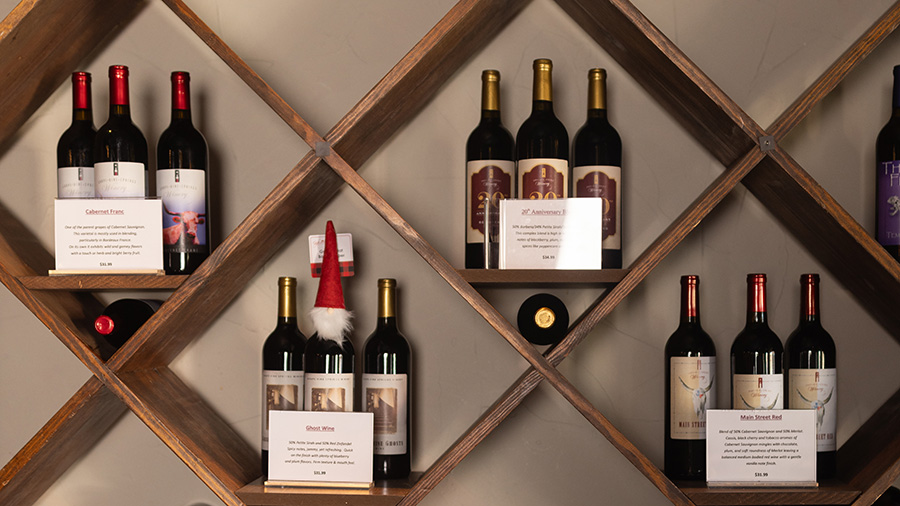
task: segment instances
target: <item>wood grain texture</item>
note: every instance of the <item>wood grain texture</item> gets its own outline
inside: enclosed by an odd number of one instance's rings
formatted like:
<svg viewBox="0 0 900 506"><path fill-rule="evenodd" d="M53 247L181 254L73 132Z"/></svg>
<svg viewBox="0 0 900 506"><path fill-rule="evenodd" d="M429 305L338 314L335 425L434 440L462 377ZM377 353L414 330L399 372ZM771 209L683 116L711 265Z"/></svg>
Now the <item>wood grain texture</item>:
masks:
<svg viewBox="0 0 900 506"><path fill-rule="evenodd" d="M232 492L260 475L260 463L258 453L197 395L167 367L149 370L122 373L110 386L128 405L131 410L226 504L237 506L243 504Z"/></svg>
<svg viewBox="0 0 900 506"><path fill-rule="evenodd" d="M458 271L461 277L473 286L555 286L578 285L611 285L617 283L627 274L627 270L621 269L577 270L548 269L538 270L508 269L463 269Z"/></svg>
<svg viewBox="0 0 900 506"><path fill-rule="evenodd" d="M781 139L806 117L812 109L836 87L843 79L851 71L900 25L900 2L897 2L887 11L863 34L812 84L779 116L767 130L777 141Z"/></svg>
<svg viewBox="0 0 900 506"><path fill-rule="evenodd" d="M759 137L765 135L764 131L745 113L674 44L627 0L557 0L558 4L641 85L702 145L726 167L732 165L758 143Z"/></svg>
<svg viewBox="0 0 900 506"><path fill-rule="evenodd" d="M681 488L697 506L784 505L788 504L793 505L805 504L814 505L849 505L860 495L860 491L839 482L825 482L814 488L734 488L713 488L707 487L703 484L685 482L679 484Z"/></svg>
<svg viewBox="0 0 900 506"><path fill-rule="evenodd" d="M345 506L350 501L356 506L394 506L407 494L411 486L420 477L422 473L411 473L409 479L376 481L372 489L364 490L336 490L332 489L265 487L260 478L236 491L237 496L249 506Z"/></svg>
<svg viewBox="0 0 900 506"><path fill-rule="evenodd" d="M19 276L18 280L26 288L30 290L90 291L104 290L109 291L125 290L129 291L140 290L175 290L187 279L188 275L62 275L58 276Z"/></svg>
<svg viewBox="0 0 900 506"><path fill-rule="evenodd" d="M900 299L900 265L819 185L784 151L777 148L752 172L744 179L744 184L766 207L804 246L810 254L818 260L860 301L862 306L896 339L900 342L900 314L896 309L896 301Z"/></svg>
<svg viewBox="0 0 900 506"><path fill-rule="evenodd" d="M881 406L840 448L837 455L838 475L852 486L859 488L863 492L854 505L867 505L873 502L900 477L900 401L900 390Z"/></svg>
<svg viewBox="0 0 900 506"><path fill-rule="evenodd" d="M0 146L5 146L14 134L48 97L65 82L81 62L107 37L116 31L116 27L132 18L143 4L143 0L95 0L83 1L61 0L24 0L0 24L0 87L0 110L4 111L4 117L0 124Z"/></svg>
<svg viewBox="0 0 900 506"><path fill-rule="evenodd" d="M0 504L7 506L29 505L34 503L69 467L91 449L107 432L112 425L126 410L125 406L93 376L74 394L40 430L0 471Z"/></svg>

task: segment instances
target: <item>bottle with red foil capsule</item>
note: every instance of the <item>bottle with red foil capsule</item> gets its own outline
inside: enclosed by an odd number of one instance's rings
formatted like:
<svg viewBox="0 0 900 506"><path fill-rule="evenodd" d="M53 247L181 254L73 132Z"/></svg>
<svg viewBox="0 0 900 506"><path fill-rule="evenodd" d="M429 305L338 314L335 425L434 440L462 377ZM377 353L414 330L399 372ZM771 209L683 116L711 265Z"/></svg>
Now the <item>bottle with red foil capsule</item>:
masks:
<svg viewBox="0 0 900 506"><path fill-rule="evenodd" d="M819 274L804 274L800 277L801 293L801 306L799 325L785 342L785 363L787 379L787 409L814 409L816 413L817 457L817 478L821 480L834 476L836 469L836 433L837 395L836 348L832 337L822 326L820 318L819 289Z"/></svg>
<svg viewBox="0 0 900 506"><path fill-rule="evenodd" d="M622 268L622 143L618 133L609 121L607 112L606 73L605 69L595 68L589 71L588 80L588 101L587 120L574 136L572 172L570 179L573 197L601 198L604 202L603 219L602 263L604 268Z"/></svg>
<svg viewBox="0 0 900 506"><path fill-rule="evenodd" d="M206 140L192 124L189 83L190 77L188 72L176 71L171 73L172 97L172 111L171 122L161 135L157 144L157 193L163 202L163 261L166 274L190 274L208 257L210 253L208 191L208 156Z"/></svg>
<svg viewBox="0 0 900 506"><path fill-rule="evenodd" d="M485 248L485 235L495 238L499 231L499 202L512 196L515 177L514 144L512 136L501 122L499 89L500 73L496 70L484 70L482 74L482 101L480 122L468 137L466 147L466 232L465 265L467 269L497 268L499 251L495 248Z"/></svg>
<svg viewBox="0 0 900 506"><path fill-rule="evenodd" d="M58 198L94 198L94 173L93 152L96 130L93 123L91 91L91 74L87 72L74 72L72 76L73 112L71 125L60 137L57 147L57 164Z"/></svg>
<svg viewBox="0 0 900 506"><path fill-rule="evenodd" d="M143 299L119 299L109 304L95 320L94 325L95 330L111 345L118 350L160 307L162 301Z"/></svg>
<svg viewBox="0 0 900 506"><path fill-rule="evenodd" d="M665 353L665 432L664 447L665 459L664 472L672 479L703 479L706 475L706 410L716 408L716 350L714 342L701 326L699 303L699 277L695 275L681 276L681 306L679 326L666 342Z"/></svg>
<svg viewBox="0 0 900 506"><path fill-rule="evenodd" d="M531 115L521 124L516 137L518 198L523 199L549 199L566 198L568 194L568 178L569 140L567 132L564 126L554 113L552 95L552 62L548 59L536 59L533 64L533 98Z"/></svg>
<svg viewBox="0 0 900 506"><path fill-rule="evenodd" d="M126 197L145 197L149 195L148 156L147 143L139 128L132 122L129 96L128 67L121 65L109 66L109 117L106 123L100 127L95 137L94 148L95 197L105 198Z"/></svg>
<svg viewBox="0 0 900 506"><path fill-rule="evenodd" d="M732 409L756 410L783 409L784 404L783 357L783 346L779 338L768 326L766 299L766 274L749 274L747 278L748 292L746 327L736 336L731 349L731 357Z"/></svg>

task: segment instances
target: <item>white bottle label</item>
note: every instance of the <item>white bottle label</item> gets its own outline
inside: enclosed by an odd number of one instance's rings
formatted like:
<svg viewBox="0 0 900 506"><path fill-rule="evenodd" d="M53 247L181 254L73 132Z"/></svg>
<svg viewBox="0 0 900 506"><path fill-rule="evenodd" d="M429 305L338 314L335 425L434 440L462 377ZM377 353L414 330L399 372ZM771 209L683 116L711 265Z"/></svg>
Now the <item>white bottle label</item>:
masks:
<svg viewBox="0 0 900 506"><path fill-rule="evenodd" d="M701 440L706 439L706 410L716 408L716 394L715 381L716 361L715 357L705 356L701 357L670 357L670 434L672 439Z"/></svg>
<svg viewBox="0 0 900 506"><path fill-rule="evenodd" d="M147 177L144 164L137 162L113 161L115 162L99 162L94 164L95 188L96 197L101 198L132 197L146 197Z"/></svg>
<svg viewBox="0 0 900 506"><path fill-rule="evenodd" d="M817 452L836 451L836 416L837 408L836 381L837 377L835 368L828 369L790 369L789 374L789 405L791 409L815 409L816 416Z"/></svg>
<svg viewBox="0 0 900 506"><path fill-rule="evenodd" d="M303 407L304 381L304 371L289 371L263 370L262 381L263 392L262 399L263 405L262 410L263 414L262 429L262 450L268 450L269 411L300 411Z"/></svg>
<svg viewBox="0 0 900 506"><path fill-rule="evenodd" d="M621 217L622 213L621 198L621 166L598 165L596 166L579 166L573 168L573 197L601 198L604 200L603 223L603 239L602 248L607 249L621 249Z"/></svg>
<svg viewBox="0 0 900 506"><path fill-rule="evenodd" d="M732 408L740 410L760 410L783 409L784 403L784 395L783 375L779 373L762 375L746 374L733 374L733 385Z"/></svg>
<svg viewBox="0 0 900 506"><path fill-rule="evenodd" d="M407 413L409 408L407 402L408 375L404 374L364 374L362 378L363 398L365 405L365 411L374 413L374 453L380 455L398 455L407 453Z"/></svg>
<svg viewBox="0 0 900 506"><path fill-rule="evenodd" d="M520 199L527 199L534 200L568 198L568 160L549 158L535 158L518 160L517 167L518 195Z"/></svg>
<svg viewBox="0 0 900 506"><path fill-rule="evenodd" d="M94 198L95 194L94 167L59 167L57 171L58 189L58 198Z"/></svg>
<svg viewBox="0 0 900 506"><path fill-rule="evenodd" d="M206 172L201 169L157 169L157 192L163 203L163 243L165 251L193 253L206 251Z"/></svg>
<svg viewBox="0 0 900 506"><path fill-rule="evenodd" d="M354 386L354 373L338 374L314 373L306 373L305 378L305 387L304 391L305 411L326 411L353 412Z"/></svg>

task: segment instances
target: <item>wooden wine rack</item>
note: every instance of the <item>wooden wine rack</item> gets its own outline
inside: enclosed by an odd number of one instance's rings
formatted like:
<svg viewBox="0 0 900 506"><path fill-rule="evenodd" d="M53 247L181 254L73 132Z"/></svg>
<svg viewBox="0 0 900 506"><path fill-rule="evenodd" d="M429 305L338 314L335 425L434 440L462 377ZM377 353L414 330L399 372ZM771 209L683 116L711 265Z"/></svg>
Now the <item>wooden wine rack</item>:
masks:
<svg viewBox="0 0 900 506"><path fill-rule="evenodd" d="M554 387L674 504L871 504L900 474L900 391L891 397L839 450L839 477L815 489L711 490L702 485L673 483L599 412L555 367L740 183L747 187L867 309L894 338L900 340L900 266L777 143L900 23L900 2L889 9L767 129L758 126L627 0L557 0L560 6L725 167L722 173L626 270L605 272L589 281L616 285L584 313L561 343L541 356L473 287L473 283L531 283L529 273L501 274L455 270L355 171L435 93L437 88L522 9L528 0L462 0L330 131L322 137L179 0L163 1L312 148L194 274L188 277L121 277L49 278L42 275L53 266L53 258L26 227L0 205L0 281L59 338L93 375L0 472L0 505L31 504L81 455L93 446L123 412L132 411L225 503L274 504L417 504L544 380ZM275 499L252 483L260 477L257 452L168 368L170 363L190 343L203 333L257 272L288 241L294 238L343 184L348 184L532 365L426 472L405 483L387 484L364 496L281 494ZM140 0L36 0L21 3L0 25L0 111L0 142L6 142L114 27L129 22L145 2ZM101 349L82 324L101 307L91 291L126 288L175 290L156 314L109 360L101 360Z"/></svg>

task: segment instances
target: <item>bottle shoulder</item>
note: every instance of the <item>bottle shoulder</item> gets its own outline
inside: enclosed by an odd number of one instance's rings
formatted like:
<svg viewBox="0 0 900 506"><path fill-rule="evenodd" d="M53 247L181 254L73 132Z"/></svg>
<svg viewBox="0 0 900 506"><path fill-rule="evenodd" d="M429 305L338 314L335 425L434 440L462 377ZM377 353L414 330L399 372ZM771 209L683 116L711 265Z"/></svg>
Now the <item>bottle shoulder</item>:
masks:
<svg viewBox="0 0 900 506"><path fill-rule="evenodd" d="M736 337L732 345L732 353L741 352L770 352L783 353L783 345L780 339L767 325L761 324L747 325Z"/></svg>
<svg viewBox="0 0 900 506"><path fill-rule="evenodd" d="M334 355L355 356L355 351L352 342L346 338L339 344L331 340L322 338L316 333L307 340L304 352L309 355Z"/></svg>
<svg viewBox="0 0 900 506"><path fill-rule="evenodd" d="M821 351L835 353L836 347L833 338L820 324L802 324L790 334L785 343L785 353L801 353L809 351Z"/></svg>
<svg viewBox="0 0 900 506"><path fill-rule="evenodd" d="M409 342L406 339L396 328L389 328L385 329L376 329L367 339L364 346L365 355L389 353L404 354L409 354L410 350Z"/></svg>
<svg viewBox="0 0 900 506"><path fill-rule="evenodd" d="M466 147L467 160L491 159L506 160L512 160L514 141L511 133L498 121L494 123L480 123L470 134L467 140Z"/></svg>
<svg viewBox="0 0 900 506"><path fill-rule="evenodd" d="M301 353L305 350L307 339L295 325L278 325L269 335L264 343L264 352L270 350L288 351L292 352Z"/></svg>
<svg viewBox="0 0 900 506"><path fill-rule="evenodd" d="M677 356L716 356L716 348L715 344L709 335L702 328L699 324L689 324L687 325L681 324L673 333L667 341L665 348L666 357Z"/></svg>

